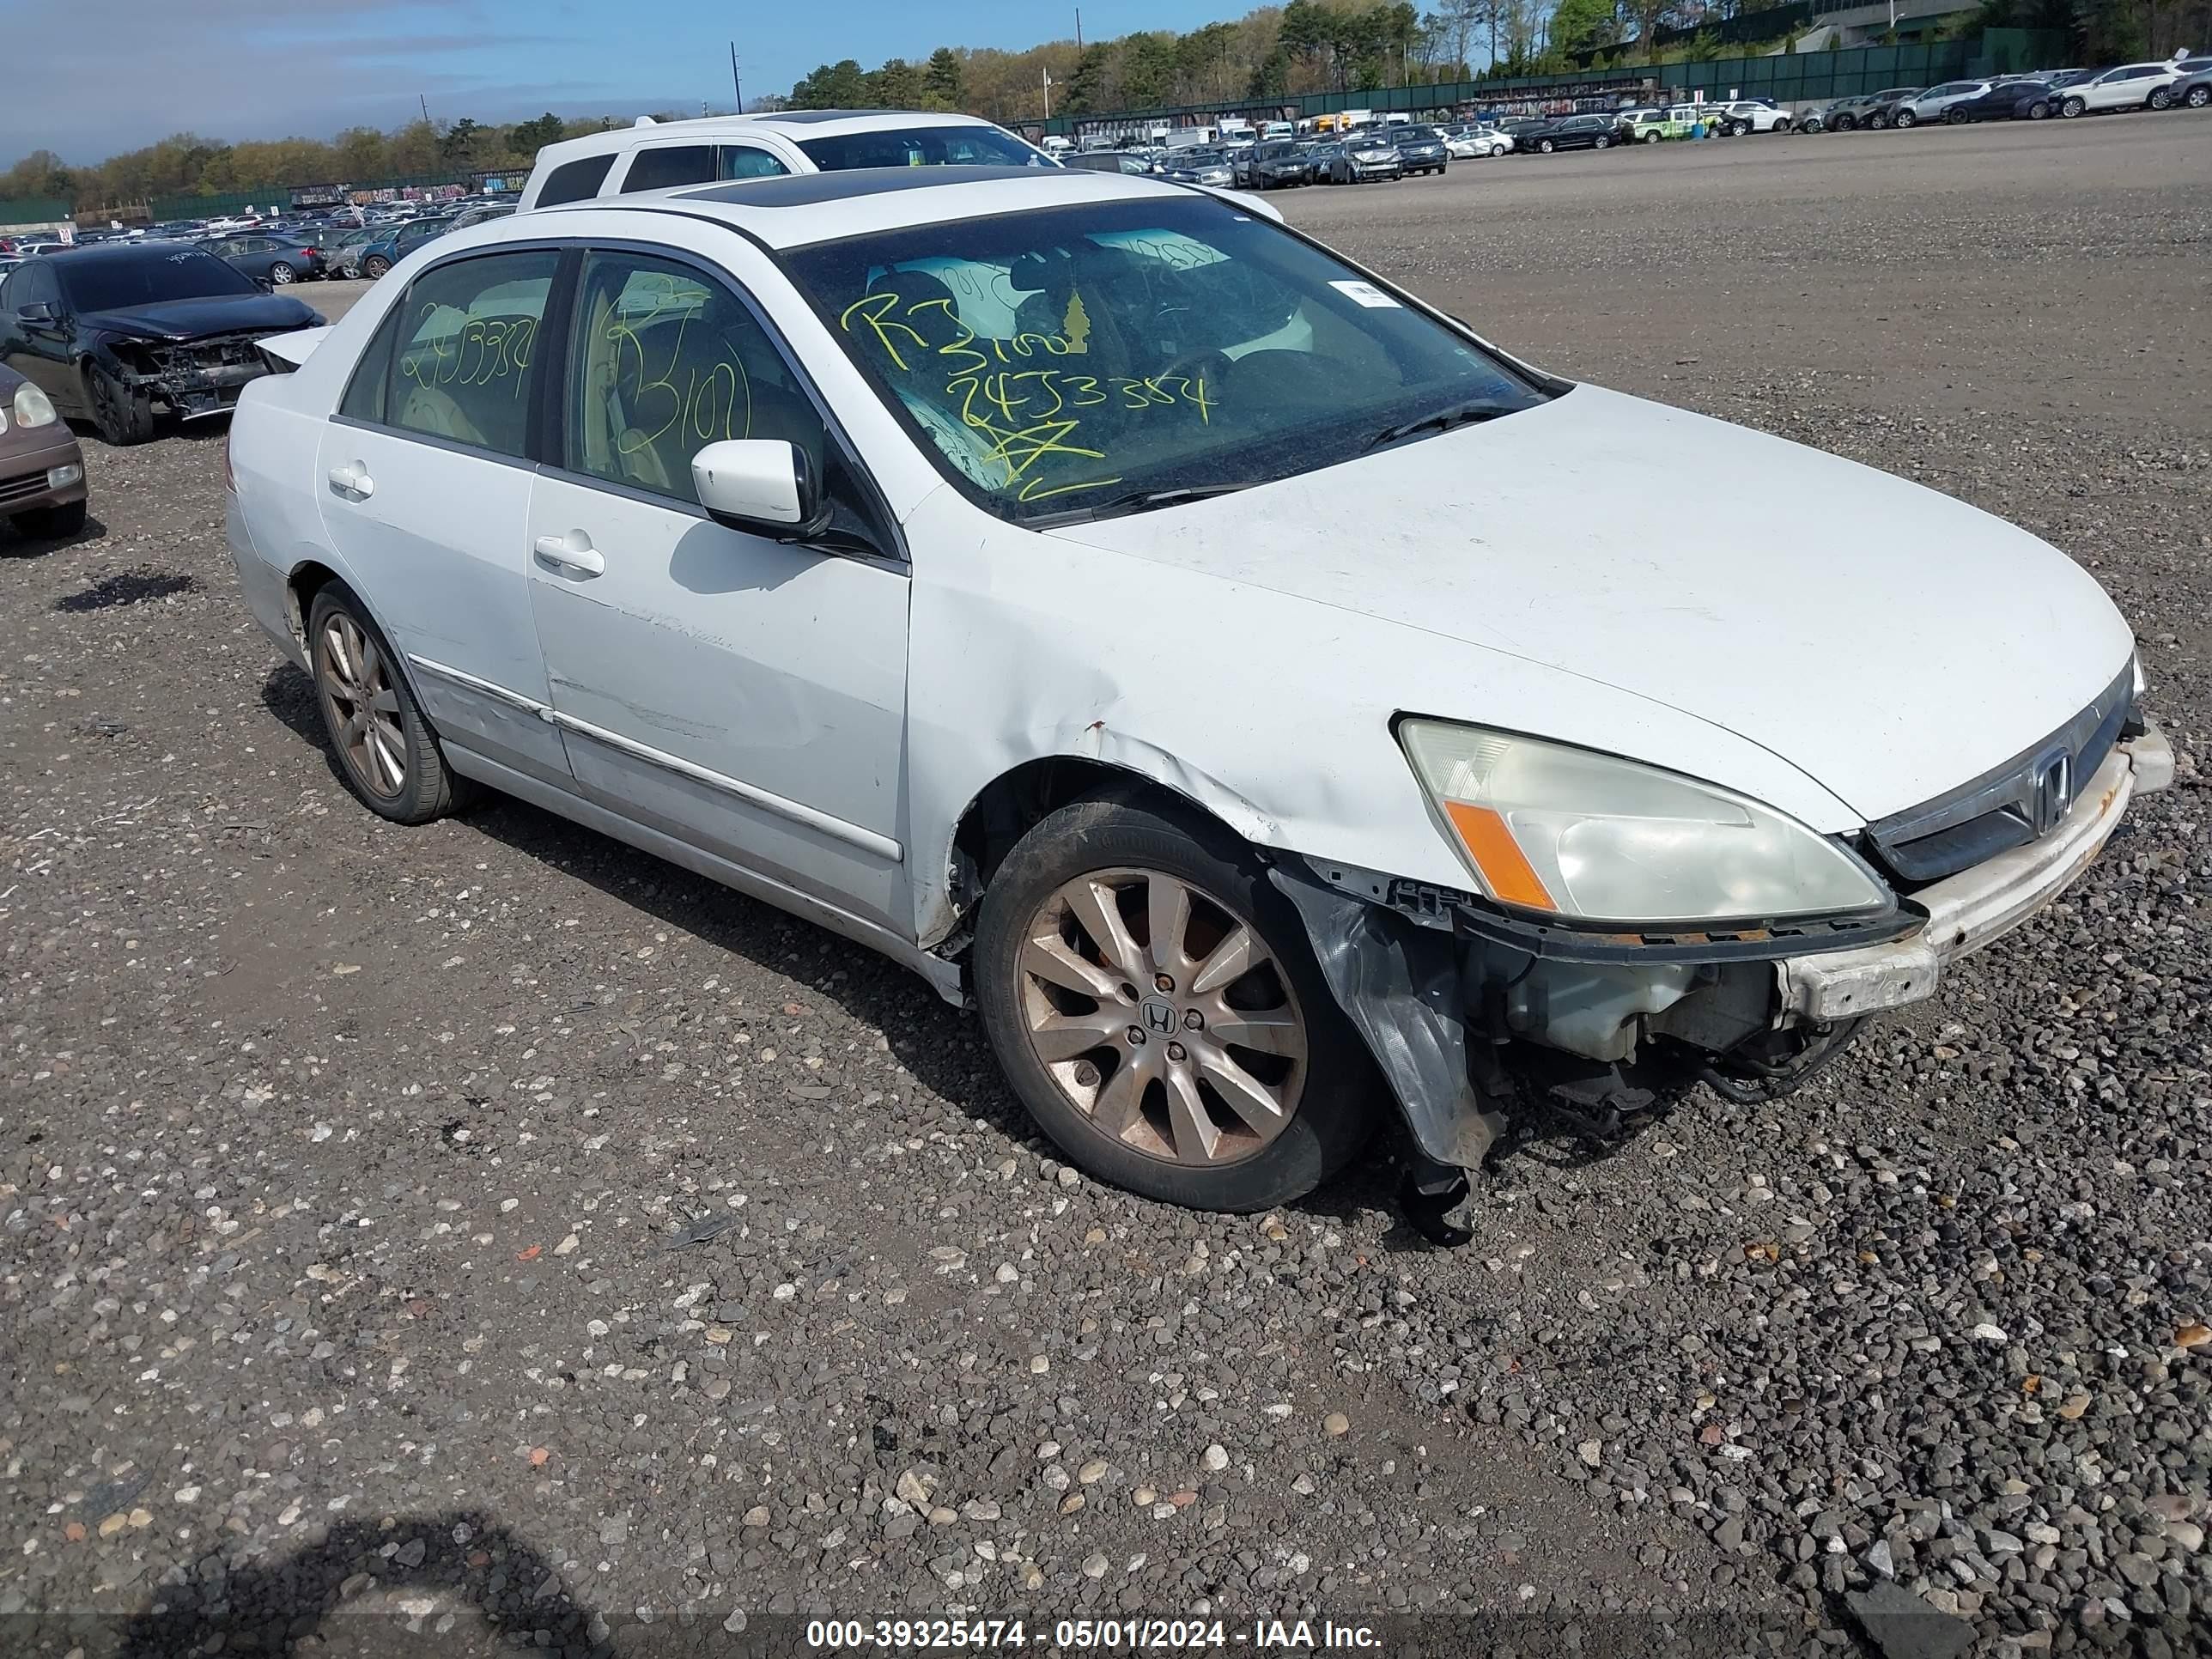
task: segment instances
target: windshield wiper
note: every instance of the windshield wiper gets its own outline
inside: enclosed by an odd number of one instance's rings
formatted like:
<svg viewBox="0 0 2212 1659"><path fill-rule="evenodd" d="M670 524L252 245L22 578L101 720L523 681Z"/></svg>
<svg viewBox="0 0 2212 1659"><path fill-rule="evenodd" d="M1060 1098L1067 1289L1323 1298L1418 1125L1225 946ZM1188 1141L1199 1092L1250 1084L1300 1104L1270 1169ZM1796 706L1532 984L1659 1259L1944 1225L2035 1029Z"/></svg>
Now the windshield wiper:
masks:
<svg viewBox="0 0 2212 1659"><path fill-rule="evenodd" d="M1251 479L1127 492L1105 501L1030 519L1026 521L1031 527L1048 528L1056 525L1084 522L1217 496L1251 488L1265 480Z"/></svg>
<svg viewBox="0 0 2212 1659"><path fill-rule="evenodd" d="M1443 432L1455 427L1479 422L1515 412L1516 407L1486 399L1466 402L1383 428L1373 434L1363 447L1368 452L1417 434Z"/></svg>

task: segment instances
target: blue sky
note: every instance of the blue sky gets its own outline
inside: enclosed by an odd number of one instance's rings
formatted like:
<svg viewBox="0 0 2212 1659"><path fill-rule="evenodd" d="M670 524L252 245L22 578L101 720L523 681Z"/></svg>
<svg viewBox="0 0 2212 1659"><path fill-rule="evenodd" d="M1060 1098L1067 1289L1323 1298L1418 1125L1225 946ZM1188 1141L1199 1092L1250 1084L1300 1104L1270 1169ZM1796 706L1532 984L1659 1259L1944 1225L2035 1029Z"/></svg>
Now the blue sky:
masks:
<svg viewBox="0 0 2212 1659"><path fill-rule="evenodd" d="M890 56L920 57L939 44L1018 47L1073 34L1074 7L988 0L933 7L903 0L845 0L836 5L735 5L695 1L463 0L436 5L362 0L0 0L0 33L9 61L0 83L0 166L40 146L83 164L183 130L225 139L328 136L347 125L395 125L417 113L425 97L434 118L505 121L551 109L566 115L730 104L726 40L736 33L747 96L784 90L817 64L851 56L870 67ZM1087 40L1145 28L1187 28L1244 12L1251 0L1095 0L1082 9Z"/></svg>

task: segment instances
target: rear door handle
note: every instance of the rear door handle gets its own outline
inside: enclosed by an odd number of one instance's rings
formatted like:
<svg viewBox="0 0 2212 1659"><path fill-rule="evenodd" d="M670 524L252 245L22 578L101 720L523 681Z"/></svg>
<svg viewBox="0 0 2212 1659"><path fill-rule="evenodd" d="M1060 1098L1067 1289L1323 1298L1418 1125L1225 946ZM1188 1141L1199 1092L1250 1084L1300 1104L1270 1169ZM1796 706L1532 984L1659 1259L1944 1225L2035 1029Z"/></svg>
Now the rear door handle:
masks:
<svg viewBox="0 0 2212 1659"><path fill-rule="evenodd" d="M581 576L596 576L605 572L605 557L592 548L587 536L579 530L562 536L539 536L534 543L536 554L544 562Z"/></svg>
<svg viewBox="0 0 2212 1659"><path fill-rule="evenodd" d="M362 463L356 462L331 468L328 475L330 483L339 490L362 498L368 498L374 494L374 482Z"/></svg>

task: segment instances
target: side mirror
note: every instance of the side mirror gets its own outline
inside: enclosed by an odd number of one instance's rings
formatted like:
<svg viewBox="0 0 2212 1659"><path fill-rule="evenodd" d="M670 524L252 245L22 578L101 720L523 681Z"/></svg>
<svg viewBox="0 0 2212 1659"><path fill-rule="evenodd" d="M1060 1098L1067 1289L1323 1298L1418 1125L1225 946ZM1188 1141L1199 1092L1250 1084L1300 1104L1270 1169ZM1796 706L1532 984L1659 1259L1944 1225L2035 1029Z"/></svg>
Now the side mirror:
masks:
<svg viewBox="0 0 2212 1659"><path fill-rule="evenodd" d="M748 439L716 441L700 449L691 461L692 479L699 501L714 520L732 528L794 542L821 531L826 521L817 483L805 453L787 441Z"/></svg>
<svg viewBox="0 0 2212 1659"><path fill-rule="evenodd" d="M27 324L50 325L57 320L54 307L48 302L38 301L24 305L17 313L21 320Z"/></svg>

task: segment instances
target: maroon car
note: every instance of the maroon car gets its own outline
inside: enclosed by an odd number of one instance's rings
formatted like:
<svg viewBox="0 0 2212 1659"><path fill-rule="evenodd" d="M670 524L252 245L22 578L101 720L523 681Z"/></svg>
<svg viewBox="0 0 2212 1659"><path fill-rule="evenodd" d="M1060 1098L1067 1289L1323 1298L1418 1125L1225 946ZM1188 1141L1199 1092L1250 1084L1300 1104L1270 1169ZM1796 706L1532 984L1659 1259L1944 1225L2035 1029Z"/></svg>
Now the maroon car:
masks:
<svg viewBox="0 0 2212 1659"><path fill-rule="evenodd" d="M84 459L77 441L42 389L6 367L0 365L0 518L10 519L21 534L46 539L73 535L83 526L87 508Z"/></svg>

